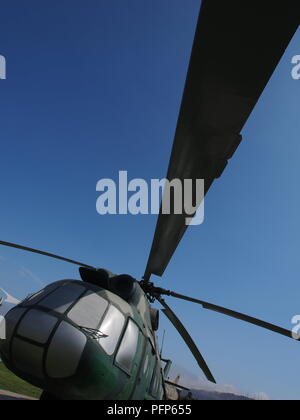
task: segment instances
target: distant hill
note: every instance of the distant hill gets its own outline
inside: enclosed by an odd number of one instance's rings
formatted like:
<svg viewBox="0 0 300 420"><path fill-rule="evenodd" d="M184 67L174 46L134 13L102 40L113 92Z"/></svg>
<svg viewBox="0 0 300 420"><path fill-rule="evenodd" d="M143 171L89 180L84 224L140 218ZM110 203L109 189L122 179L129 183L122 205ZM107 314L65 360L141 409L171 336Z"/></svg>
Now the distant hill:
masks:
<svg viewBox="0 0 300 420"><path fill-rule="evenodd" d="M239 400L250 401L254 399L252 399L241 395L237 395L232 393L223 393L215 391L199 390L191 390L192 395L192 399L195 400L206 400L204 401L211 400ZM185 392L181 394L181 395L183 399L189 399L189 392Z"/></svg>

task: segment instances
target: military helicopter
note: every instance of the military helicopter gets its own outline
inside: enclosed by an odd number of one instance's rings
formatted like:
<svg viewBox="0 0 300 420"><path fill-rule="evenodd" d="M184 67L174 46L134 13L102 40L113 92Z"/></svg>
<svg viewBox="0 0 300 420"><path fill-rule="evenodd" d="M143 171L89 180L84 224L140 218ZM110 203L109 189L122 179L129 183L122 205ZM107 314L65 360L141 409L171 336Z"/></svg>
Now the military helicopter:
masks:
<svg viewBox="0 0 300 420"><path fill-rule="evenodd" d="M151 275L162 276L186 230L186 214L164 214L160 212L151 250L143 279L137 280L128 275L120 275L60 256L21 245L0 241L2 245L47 256L80 266L81 280L62 280L49 285L41 291L27 298L12 309L5 315L7 335L5 340L0 340L0 354L5 365L18 376L44 390L42 399L101 400L145 400L168 398L168 372L171 363L166 360L164 368L154 333L159 327L159 312L150 305L157 300L163 307L162 311L181 335L208 380L217 382L192 338L163 297L168 296L199 304L205 309L221 313L299 341L300 337L283 328L241 313L156 286L151 281ZM203 0L194 43L167 176L167 180L204 179L206 194L216 178L220 177L242 139L240 133L299 25L299 8L294 1L279 2L275 1Z"/></svg>

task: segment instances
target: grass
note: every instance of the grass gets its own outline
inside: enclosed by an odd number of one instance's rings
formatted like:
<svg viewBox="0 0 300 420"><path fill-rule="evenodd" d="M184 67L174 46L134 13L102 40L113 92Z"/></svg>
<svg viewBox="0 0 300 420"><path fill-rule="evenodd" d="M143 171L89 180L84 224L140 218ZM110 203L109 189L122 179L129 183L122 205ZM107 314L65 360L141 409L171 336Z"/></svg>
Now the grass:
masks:
<svg viewBox="0 0 300 420"><path fill-rule="evenodd" d="M39 398L41 394L41 390L33 386L22 380L9 371L0 360L0 389L12 392L18 394L34 398Z"/></svg>

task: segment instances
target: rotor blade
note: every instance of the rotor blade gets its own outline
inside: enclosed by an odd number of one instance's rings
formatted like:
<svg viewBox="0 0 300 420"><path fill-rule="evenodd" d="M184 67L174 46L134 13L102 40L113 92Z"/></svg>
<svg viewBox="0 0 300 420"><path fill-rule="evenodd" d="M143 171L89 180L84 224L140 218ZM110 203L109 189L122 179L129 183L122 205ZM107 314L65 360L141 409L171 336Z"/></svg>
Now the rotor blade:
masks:
<svg viewBox="0 0 300 420"><path fill-rule="evenodd" d="M295 340L300 342L300 336L291 332L291 331L253 317L219 306L203 301L172 292L168 291L166 294L170 296L202 305L204 309L205 309L220 313L246 322L260 327L266 329Z"/></svg>
<svg viewBox="0 0 300 420"><path fill-rule="evenodd" d="M19 249L25 251L42 255L49 257L66 262L80 266L93 269L93 267L80 262L63 257L50 253L35 249L16 244L3 241L0 241L0 245L2 245L8 247Z"/></svg>
<svg viewBox="0 0 300 420"><path fill-rule="evenodd" d="M268 0L264 1L258 0L203 0L194 43L170 161L167 178L170 182L175 179L183 180L205 179L205 194L216 178L220 177L228 162L235 152L241 141L240 133L298 27L299 23L298 2L293 0L279 1ZM173 211L169 215L160 213L144 277L147 282L152 274L162 276L172 256L180 242L187 228L186 214L177 214ZM195 190L190 198L192 203L198 203Z"/></svg>
<svg viewBox="0 0 300 420"><path fill-rule="evenodd" d="M196 360L199 366L204 373L207 379L215 384L216 382L214 378L203 357L197 347L190 335L179 319L162 298L156 298L161 304L164 307L163 312L174 326L181 336L189 348Z"/></svg>

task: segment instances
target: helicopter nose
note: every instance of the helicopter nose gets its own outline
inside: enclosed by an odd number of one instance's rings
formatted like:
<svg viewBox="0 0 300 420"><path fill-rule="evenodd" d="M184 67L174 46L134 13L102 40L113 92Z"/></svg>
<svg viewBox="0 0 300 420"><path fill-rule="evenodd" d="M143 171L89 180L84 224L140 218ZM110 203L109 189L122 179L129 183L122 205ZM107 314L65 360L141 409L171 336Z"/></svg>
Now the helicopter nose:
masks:
<svg viewBox="0 0 300 420"><path fill-rule="evenodd" d="M28 375L41 385L46 378L59 379L67 378L75 375L85 348L87 341L86 335L68 322L59 320L55 317L46 312L37 309L33 309L26 312L26 309L17 307L9 312L5 317L6 325L6 339L0 343L0 350L3 357L13 369L23 377Z"/></svg>
<svg viewBox="0 0 300 420"><path fill-rule="evenodd" d="M65 281L51 285L42 291L22 302L5 315L6 329L6 340L0 340L0 354L6 366L16 374L34 385L44 389L55 386L59 380L59 386L63 387L70 378L76 377L82 363L86 347L96 346L97 352L99 347L90 337L91 331L97 331L97 327L108 305L107 301L97 294L94 286L88 286L76 281Z"/></svg>

